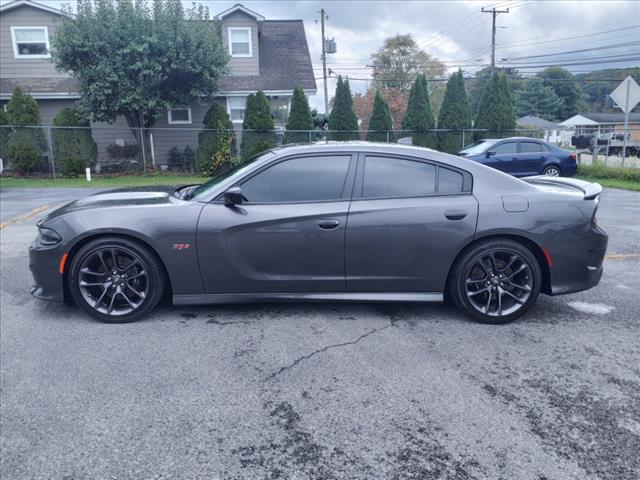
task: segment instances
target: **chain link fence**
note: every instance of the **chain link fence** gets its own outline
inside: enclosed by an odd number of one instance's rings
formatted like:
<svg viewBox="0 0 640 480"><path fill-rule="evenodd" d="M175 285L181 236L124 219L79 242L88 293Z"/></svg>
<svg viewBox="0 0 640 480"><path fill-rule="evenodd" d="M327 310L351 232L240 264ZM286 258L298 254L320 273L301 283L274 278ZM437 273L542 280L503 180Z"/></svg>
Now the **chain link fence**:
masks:
<svg viewBox="0 0 640 480"><path fill-rule="evenodd" d="M212 130L193 128L160 128L134 129L112 126L73 127L32 126L0 126L0 153L5 175L57 178L84 176L87 167L93 175L150 175L162 172L179 175L211 175L241 161L244 153L243 142L251 134L269 147L292 143L308 143L328 141L371 140L383 143L393 143L442 145L444 140L452 154L472 144L474 139L487 137L496 138L496 133L478 129L451 130L439 129L417 132L409 130L367 131L360 130L351 132L323 130L286 131L282 129L265 132L257 132L238 130ZM625 136L614 130L605 132L583 130L574 135L565 130L523 129L501 132L500 137L522 136L540 139L567 148L577 148L581 162L640 167L637 155L640 150L640 127L632 126L627 141L627 154L625 160L620 157Z"/></svg>

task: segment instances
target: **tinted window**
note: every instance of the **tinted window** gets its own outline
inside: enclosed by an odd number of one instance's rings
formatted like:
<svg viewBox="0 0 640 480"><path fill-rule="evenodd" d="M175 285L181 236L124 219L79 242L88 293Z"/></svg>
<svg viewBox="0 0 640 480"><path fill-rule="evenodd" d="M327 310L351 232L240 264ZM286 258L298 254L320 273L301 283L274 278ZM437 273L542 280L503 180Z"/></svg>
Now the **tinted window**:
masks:
<svg viewBox="0 0 640 480"><path fill-rule="evenodd" d="M435 190L435 176L436 170L435 166L421 162L381 157L366 157L363 188L362 196L366 198L387 198L417 196L433 194Z"/></svg>
<svg viewBox="0 0 640 480"><path fill-rule="evenodd" d="M341 199L351 156L338 156L322 157L314 157L298 158L281 162L261 172L248 180L241 185L243 195L252 203L285 203L311 201L327 201Z"/></svg>
<svg viewBox="0 0 640 480"><path fill-rule="evenodd" d="M535 142L521 142L520 146L521 150L521 153L538 153L542 151L542 147L539 143Z"/></svg>
<svg viewBox="0 0 640 480"><path fill-rule="evenodd" d="M463 188L463 178L462 174L456 171L447 168L439 167L438 182L438 193L458 193L462 192Z"/></svg>
<svg viewBox="0 0 640 480"><path fill-rule="evenodd" d="M490 150L492 150L496 152L496 154L507 154L516 153L517 149L517 143L515 142L507 142L500 144L495 147Z"/></svg>

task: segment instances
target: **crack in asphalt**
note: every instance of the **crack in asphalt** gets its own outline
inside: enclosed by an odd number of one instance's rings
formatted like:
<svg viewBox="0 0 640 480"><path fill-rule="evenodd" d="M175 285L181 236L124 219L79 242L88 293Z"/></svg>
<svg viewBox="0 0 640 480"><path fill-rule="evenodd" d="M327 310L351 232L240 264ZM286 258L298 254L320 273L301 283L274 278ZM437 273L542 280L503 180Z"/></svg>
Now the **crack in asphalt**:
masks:
<svg viewBox="0 0 640 480"><path fill-rule="evenodd" d="M396 326L397 319L391 319L389 324L382 327L373 329L361 335L354 340L336 344L331 344L319 349L315 350L308 354L299 357L290 364L282 367L277 371L268 376L265 381L271 380L288 370L293 368L302 362L309 359L318 354L320 354L332 349L339 348L351 345L355 345L369 336L392 327Z"/></svg>

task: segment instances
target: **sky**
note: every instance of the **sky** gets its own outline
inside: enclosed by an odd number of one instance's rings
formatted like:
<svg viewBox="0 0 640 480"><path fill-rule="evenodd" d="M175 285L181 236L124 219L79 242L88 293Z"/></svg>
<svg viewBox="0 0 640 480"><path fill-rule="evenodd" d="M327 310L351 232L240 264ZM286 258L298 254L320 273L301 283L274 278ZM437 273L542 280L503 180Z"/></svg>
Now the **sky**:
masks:
<svg viewBox="0 0 640 480"><path fill-rule="evenodd" d="M303 19L319 93L309 98L312 108L324 111L321 53L320 9L324 8L328 16L325 35L336 39L338 53L327 56L328 68L338 74L349 75L352 92L365 92L369 85L371 54L383 44L385 38L395 34L412 34L419 45L429 54L445 63L451 72L460 67L468 75L490 62L491 14L481 13L482 7L510 11L497 16L496 59L507 65L519 65L521 72L531 73L543 69L537 65L562 64L575 73L610 67L640 67L640 0L615 1L530 0L376 1L364 0L284 1L241 1L243 5L270 19ZM221 12L239 1L202 0L197 2L207 6L212 14ZM58 7L67 2L56 0L35 0ZM329 97L333 95L336 79L328 79ZM192 6L192 0L183 0L184 6ZM551 55L559 52L572 52L561 55ZM626 58L634 61L620 61Z"/></svg>

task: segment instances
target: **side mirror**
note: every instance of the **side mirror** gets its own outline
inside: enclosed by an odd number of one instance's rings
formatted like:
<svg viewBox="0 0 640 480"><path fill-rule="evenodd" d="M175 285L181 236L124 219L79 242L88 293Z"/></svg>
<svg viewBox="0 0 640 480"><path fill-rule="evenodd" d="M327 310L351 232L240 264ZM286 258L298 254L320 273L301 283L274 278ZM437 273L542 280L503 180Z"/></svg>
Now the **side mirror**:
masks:
<svg viewBox="0 0 640 480"><path fill-rule="evenodd" d="M490 150L488 151L487 151L485 155L487 158L492 156L496 154L496 151Z"/></svg>
<svg viewBox="0 0 640 480"><path fill-rule="evenodd" d="M242 204L245 199L239 186L229 188L227 191L225 191L223 195L226 205L231 206Z"/></svg>

